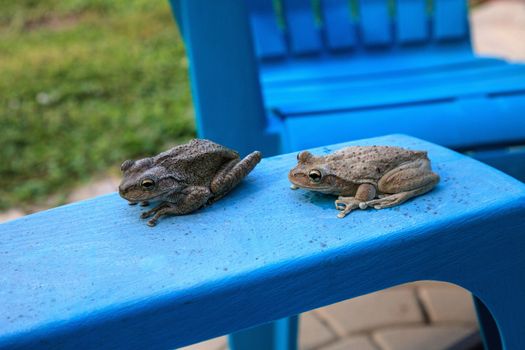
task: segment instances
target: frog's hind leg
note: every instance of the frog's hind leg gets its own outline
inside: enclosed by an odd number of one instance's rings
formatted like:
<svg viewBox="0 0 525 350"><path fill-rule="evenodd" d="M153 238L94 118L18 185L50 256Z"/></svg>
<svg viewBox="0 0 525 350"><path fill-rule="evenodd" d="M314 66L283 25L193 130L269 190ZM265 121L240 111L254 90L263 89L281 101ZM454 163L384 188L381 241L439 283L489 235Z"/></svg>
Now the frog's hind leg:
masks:
<svg viewBox="0 0 525 350"><path fill-rule="evenodd" d="M208 202L208 205L216 201L224 196L232 189L239 184L244 177L246 177L261 160L261 153L256 150L241 160L235 159L227 163L215 176L211 183L210 188L213 195Z"/></svg>
<svg viewBox="0 0 525 350"><path fill-rule="evenodd" d="M378 209L388 208L399 205L411 198L421 195L433 189L439 181L439 176L431 171L429 159L419 159L414 161L405 163L385 174L380 180L378 184L379 190L386 195L381 198L368 201L364 205Z"/></svg>

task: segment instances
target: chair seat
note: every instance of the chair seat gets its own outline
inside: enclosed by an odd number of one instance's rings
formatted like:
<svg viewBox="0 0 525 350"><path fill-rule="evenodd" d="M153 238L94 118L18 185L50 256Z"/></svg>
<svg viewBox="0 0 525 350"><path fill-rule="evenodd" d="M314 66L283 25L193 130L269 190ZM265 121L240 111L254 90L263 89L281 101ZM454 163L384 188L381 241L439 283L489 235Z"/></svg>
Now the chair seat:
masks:
<svg viewBox="0 0 525 350"><path fill-rule="evenodd" d="M307 83L313 80L333 79L361 77L366 79L374 75L402 74L416 70L420 71L452 68L499 64L500 60L489 57L478 57L473 54L469 45L461 42L456 45L450 44L446 46L411 47L384 49L378 49L374 51L342 53L337 55L314 55L291 59L260 62L261 81L265 88Z"/></svg>
<svg viewBox="0 0 525 350"><path fill-rule="evenodd" d="M454 100L462 97L477 96L493 96L518 93L525 94L525 65L502 63L496 64L465 67L461 69L447 68L435 69L422 72L418 70L408 71L402 75L376 75L372 77L361 78L357 77L342 77L335 81L325 80L266 89L264 94L267 106L285 117L291 116L315 114L323 112L394 107L401 104L422 104L440 100Z"/></svg>
<svg viewBox="0 0 525 350"><path fill-rule="evenodd" d="M282 135L283 148L290 151L313 147L324 144L394 133L407 133L454 149L467 150L494 146L503 147L522 145L525 138L525 120L522 112L525 107L525 64L512 64L498 60L478 58L466 64L462 63L386 72L379 74L339 74L339 78L331 77L268 84L264 91L265 104L271 112L270 126ZM386 59L383 66L388 67Z"/></svg>
<svg viewBox="0 0 525 350"><path fill-rule="evenodd" d="M503 95L488 98L484 96L465 96L461 98L431 100L424 103L410 103L393 105L388 108L368 108L349 110L330 111L301 115L288 115L280 116L278 125L282 130L284 147L289 150L297 150L313 147L330 142L341 142L347 139L356 139L397 132L416 135L436 143L461 150L473 150L479 147L496 147L500 148L523 145L525 137L525 119L522 112L525 107L525 94ZM496 117L497 123L493 122Z"/></svg>
<svg viewBox="0 0 525 350"><path fill-rule="evenodd" d="M406 136L395 135L318 148L313 153L326 153L347 145L395 145L428 151L434 169L441 177L441 183L431 192L392 209L357 211L342 219L337 219L332 197L288 189L287 171L296 164L295 153L266 159L230 195L209 207L186 216L164 218L154 229L139 218L140 208L128 206L116 193L35 214L1 225L0 258L0 348L78 349L133 349L178 347L228 333L398 284L421 279L446 280L468 288L476 286L477 262L491 256L491 273L504 273L504 264L499 264L505 242L514 239L512 234L498 236L498 230L507 224L517 226L516 218L525 215L525 185L502 173L467 157L433 144ZM519 255L511 249L505 252L516 261ZM457 266L458 259L467 263Z"/></svg>

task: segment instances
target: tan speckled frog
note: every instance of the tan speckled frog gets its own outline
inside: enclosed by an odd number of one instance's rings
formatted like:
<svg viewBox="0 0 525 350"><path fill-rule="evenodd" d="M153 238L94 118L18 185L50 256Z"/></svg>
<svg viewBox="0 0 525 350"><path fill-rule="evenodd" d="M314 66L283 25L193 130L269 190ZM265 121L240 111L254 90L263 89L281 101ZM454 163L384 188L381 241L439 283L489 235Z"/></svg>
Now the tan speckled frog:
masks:
<svg viewBox="0 0 525 350"><path fill-rule="evenodd" d="M288 177L292 184L292 189L301 188L328 194L338 195L335 205L340 212L337 216L341 218L356 208L364 209L371 207L378 209L392 207L400 204L411 198L429 192L439 181L439 176L432 171L429 158L426 151L413 151L398 147L384 146L354 146L344 148L326 156L315 156L307 151L300 152L297 157L299 163L289 173Z"/></svg>
<svg viewBox="0 0 525 350"><path fill-rule="evenodd" d="M144 205L148 205L148 201L161 201L160 205L153 209L143 212L141 218L147 218L154 214L152 219L148 221L148 226L154 226L159 217L169 214L179 215L186 214L212 203L223 197L241 181L259 162L262 154L256 150L241 160L238 153L211 141L202 139L195 139L187 143L173 148L156 156L133 161L128 159L122 163L121 168L124 176L119 188L120 195L132 204L140 202Z"/></svg>

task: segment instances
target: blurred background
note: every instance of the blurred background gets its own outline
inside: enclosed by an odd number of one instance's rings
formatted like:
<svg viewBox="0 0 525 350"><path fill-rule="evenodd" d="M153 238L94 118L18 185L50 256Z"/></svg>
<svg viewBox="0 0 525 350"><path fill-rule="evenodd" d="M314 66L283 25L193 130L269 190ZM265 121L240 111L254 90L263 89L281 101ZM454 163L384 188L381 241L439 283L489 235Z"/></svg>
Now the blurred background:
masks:
<svg viewBox="0 0 525 350"><path fill-rule="evenodd" d="M74 186L84 183L94 176L104 177L114 175L123 159L151 155L194 136L194 129L187 76L187 60L167 1L46 0L38 1L26 0L20 1L0 0L0 212L6 213L9 208L18 208L10 216L60 204L69 200L68 193Z"/></svg>
<svg viewBox="0 0 525 350"><path fill-rule="evenodd" d="M0 0L0 222L25 214L103 193L114 191L119 177L118 167L123 160L152 155L195 136L195 132L187 72L188 62L167 1L129 0L67 0L24 0L18 1ZM471 0L471 23L474 46L479 53L504 57L513 60L525 59L525 13L523 0L505 0L493 1Z"/></svg>

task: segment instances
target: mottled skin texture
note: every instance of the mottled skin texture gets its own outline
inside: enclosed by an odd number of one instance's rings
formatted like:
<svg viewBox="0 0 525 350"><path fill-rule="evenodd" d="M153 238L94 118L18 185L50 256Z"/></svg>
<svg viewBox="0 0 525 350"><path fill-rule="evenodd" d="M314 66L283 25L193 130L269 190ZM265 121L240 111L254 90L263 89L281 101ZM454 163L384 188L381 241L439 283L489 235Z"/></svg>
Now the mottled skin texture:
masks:
<svg viewBox="0 0 525 350"><path fill-rule="evenodd" d="M344 148L326 156L314 156L309 151L304 151L298 154L298 164L289 173L288 177L292 184L292 189L301 188L340 196L335 202L336 209L340 210L338 217L342 218L356 208L364 209L371 207L378 209L392 207L400 204L411 198L430 191L439 181L439 176L432 172L429 159L426 151L413 151L398 147L382 146L355 146Z"/></svg>
<svg viewBox="0 0 525 350"><path fill-rule="evenodd" d="M149 201L161 201L160 205L142 213L141 218L147 218L153 215L152 219L148 221L148 226L154 226L160 216L169 214L180 215L189 213L214 202L224 196L242 180L259 162L262 154L256 150L241 160L238 153L232 150L208 140L194 139L188 143L177 146L156 156L133 161L127 159L122 165L123 179L119 187L119 194L133 204L149 205Z"/></svg>

